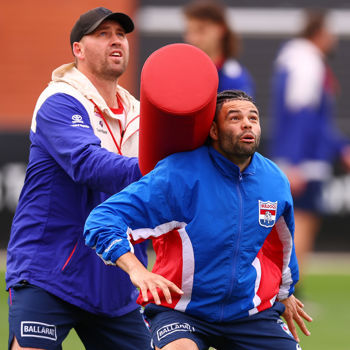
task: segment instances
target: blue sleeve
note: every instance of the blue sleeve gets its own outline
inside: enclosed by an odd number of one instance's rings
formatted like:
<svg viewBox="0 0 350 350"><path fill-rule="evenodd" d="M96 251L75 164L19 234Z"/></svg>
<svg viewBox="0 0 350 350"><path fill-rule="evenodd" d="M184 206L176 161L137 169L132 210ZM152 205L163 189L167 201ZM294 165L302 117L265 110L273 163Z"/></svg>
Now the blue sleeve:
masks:
<svg viewBox="0 0 350 350"><path fill-rule="evenodd" d="M87 111L79 101L67 94L59 93L49 97L43 104L37 113L36 120L36 131L33 138L34 142L47 151L50 155L64 170L74 181L81 184L85 184L99 191L111 194L115 193L119 191L130 183L139 179L141 175L138 164L137 158L131 158L119 155L102 148L100 140L94 133Z"/></svg>
<svg viewBox="0 0 350 350"><path fill-rule="evenodd" d="M96 249L96 253L106 262L110 262L114 264L120 256L133 249L129 241L129 235L135 240L159 236L179 227L181 221L181 214L174 208L178 207L176 197L172 188L171 182L166 174L166 165L156 168L137 182L133 183L122 191L112 196L93 210L90 214L86 222L84 232L85 241L86 245Z"/></svg>
<svg viewBox="0 0 350 350"><path fill-rule="evenodd" d="M289 194L289 198L286 210L284 216L286 221L287 227L288 227L292 237L292 246L290 252L290 260L288 266L290 270L291 282L289 286L288 295L289 296L294 293L295 286L299 279L299 269L295 250L294 237L295 225L294 218L294 214L291 194ZM282 278L282 287L284 284L288 284L288 276L285 271L283 271Z"/></svg>
<svg viewBox="0 0 350 350"><path fill-rule="evenodd" d="M283 224L280 224L280 237L283 247L283 259L282 276L279 294L279 299L284 299L294 293L295 286L299 279L299 269L295 249L294 239L295 225L293 203L289 182L286 176L282 174L284 178L285 183L284 188L286 199L285 206L283 212L283 217L285 224L285 230Z"/></svg>

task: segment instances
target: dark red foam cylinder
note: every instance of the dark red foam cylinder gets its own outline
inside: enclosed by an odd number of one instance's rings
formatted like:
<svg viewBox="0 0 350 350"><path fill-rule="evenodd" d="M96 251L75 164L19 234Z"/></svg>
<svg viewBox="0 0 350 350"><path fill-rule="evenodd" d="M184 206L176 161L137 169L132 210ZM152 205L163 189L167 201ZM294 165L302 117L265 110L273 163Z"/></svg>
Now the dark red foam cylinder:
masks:
<svg viewBox="0 0 350 350"><path fill-rule="evenodd" d="M215 111L218 82L217 69L209 57L202 50L187 44L172 44L161 48L149 56L142 69L140 99L141 104L140 123L139 162L141 171L143 175L152 170L158 161L173 153L195 149L204 143L208 135Z"/></svg>

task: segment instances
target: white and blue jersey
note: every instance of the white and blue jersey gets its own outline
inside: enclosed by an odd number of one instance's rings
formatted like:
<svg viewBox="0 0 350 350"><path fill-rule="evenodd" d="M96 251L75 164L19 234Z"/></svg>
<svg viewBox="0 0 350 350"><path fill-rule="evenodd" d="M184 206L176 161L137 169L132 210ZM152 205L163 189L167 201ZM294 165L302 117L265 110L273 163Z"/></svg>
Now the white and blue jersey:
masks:
<svg viewBox="0 0 350 350"><path fill-rule="evenodd" d="M241 173L238 167L211 147L203 146L196 150L172 155L159 162L154 170L119 193L111 197L92 211L85 225L85 238L87 246L93 247L107 264L114 264L121 255L133 250L131 242L151 238L157 255L153 271L172 281L184 291L183 295L172 295L173 302L170 306L161 294L162 305L211 322L225 322L255 314L272 306L276 299L286 299L294 290L294 286L298 279L298 270L293 241L294 223L292 201L288 180L275 164L256 152L249 166ZM147 304L139 295L139 302L143 305ZM149 303L155 302L149 292Z"/></svg>
<svg viewBox="0 0 350 350"><path fill-rule="evenodd" d="M83 234L84 223L90 211L97 205L141 176L137 158L139 118L139 102L121 87L117 87L118 97L123 105L124 113L114 115L90 81L71 64L59 67L53 74L53 80L38 99L33 118L30 135L31 145L28 166L24 185L13 221L10 239L7 252L7 266L6 277L7 289L24 280L45 290L69 303L93 313L111 316L120 316L138 308L136 301L138 293L127 275L118 269L105 266L85 244ZM141 246L136 248L141 261L146 261L145 247ZM106 124L106 120L115 137L115 143ZM116 291L109 286L119 286Z"/></svg>

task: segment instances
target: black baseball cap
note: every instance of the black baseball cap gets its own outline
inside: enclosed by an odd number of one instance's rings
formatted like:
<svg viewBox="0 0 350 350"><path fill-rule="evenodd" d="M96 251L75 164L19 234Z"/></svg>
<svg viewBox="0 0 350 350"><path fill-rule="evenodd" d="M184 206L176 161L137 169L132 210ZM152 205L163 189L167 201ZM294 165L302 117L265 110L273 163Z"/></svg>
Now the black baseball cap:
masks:
<svg viewBox="0 0 350 350"><path fill-rule="evenodd" d="M70 37L70 42L72 47L74 42L78 42L86 35L93 32L104 20L108 19L113 20L119 23L124 29L126 33L131 33L134 29L134 24L130 17L123 13L114 13L110 10L103 7L97 7L81 15L78 20L75 24L71 32Z"/></svg>

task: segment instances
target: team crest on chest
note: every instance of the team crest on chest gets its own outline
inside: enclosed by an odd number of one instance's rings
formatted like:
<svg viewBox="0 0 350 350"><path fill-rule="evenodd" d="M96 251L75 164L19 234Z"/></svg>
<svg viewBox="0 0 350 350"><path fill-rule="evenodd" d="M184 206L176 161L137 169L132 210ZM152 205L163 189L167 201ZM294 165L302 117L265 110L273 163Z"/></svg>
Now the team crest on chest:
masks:
<svg viewBox="0 0 350 350"><path fill-rule="evenodd" d="M276 202L266 201L260 201L259 199L259 224L264 227L273 227L275 223L276 219L277 209L277 200Z"/></svg>

